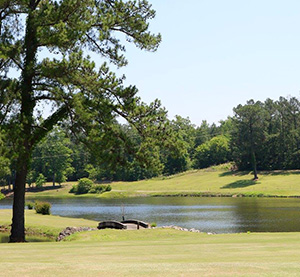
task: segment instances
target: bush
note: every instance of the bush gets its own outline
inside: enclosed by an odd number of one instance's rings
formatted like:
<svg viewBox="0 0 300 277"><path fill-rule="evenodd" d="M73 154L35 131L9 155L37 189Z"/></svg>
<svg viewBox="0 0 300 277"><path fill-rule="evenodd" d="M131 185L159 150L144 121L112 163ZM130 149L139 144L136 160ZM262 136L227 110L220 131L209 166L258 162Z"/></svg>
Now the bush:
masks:
<svg viewBox="0 0 300 277"><path fill-rule="evenodd" d="M81 178L78 183L75 194L84 194L88 193L91 188L92 188L93 182L93 181L87 178Z"/></svg>
<svg viewBox="0 0 300 277"><path fill-rule="evenodd" d="M4 199L5 197L0 191L0 200Z"/></svg>
<svg viewBox="0 0 300 277"><path fill-rule="evenodd" d="M77 191L77 185L73 185L69 192L70 193L75 193L76 195Z"/></svg>
<svg viewBox="0 0 300 277"><path fill-rule="evenodd" d="M34 203L30 202L26 202L25 205L26 207L27 205L28 210L32 210L34 207Z"/></svg>
<svg viewBox="0 0 300 277"><path fill-rule="evenodd" d="M157 223L156 222L152 222L150 225L152 228L157 227Z"/></svg>
<svg viewBox="0 0 300 277"><path fill-rule="evenodd" d="M92 180L91 180L87 178L83 178L79 180L77 185L73 185L69 192L69 193L82 194L90 193L95 194L100 194L106 192L113 190L112 189L110 185L94 185Z"/></svg>
<svg viewBox="0 0 300 277"><path fill-rule="evenodd" d="M100 194L108 191L112 191L110 190L112 189L110 185L94 185L89 191L89 193L96 193Z"/></svg>
<svg viewBox="0 0 300 277"><path fill-rule="evenodd" d="M40 173L38 177L37 178L35 184L36 182L36 187L39 188L40 188L46 183L46 179L43 174Z"/></svg>
<svg viewBox="0 0 300 277"><path fill-rule="evenodd" d="M35 202L34 208L35 208L36 213L46 215L50 215L51 204L47 202Z"/></svg>
<svg viewBox="0 0 300 277"><path fill-rule="evenodd" d="M109 184L108 187L107 185L105 191L108 192L112 190L112 188Z"/></svg>

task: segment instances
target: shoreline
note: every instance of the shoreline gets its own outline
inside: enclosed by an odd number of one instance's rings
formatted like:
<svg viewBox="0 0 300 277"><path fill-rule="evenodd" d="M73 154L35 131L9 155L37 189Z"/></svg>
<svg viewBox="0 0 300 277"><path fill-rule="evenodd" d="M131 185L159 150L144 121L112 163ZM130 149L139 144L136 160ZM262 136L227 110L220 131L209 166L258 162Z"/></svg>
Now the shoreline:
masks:
<svg viewBox="0 0 300 277"><path fill-rule="evenodd" d="M144 193L146 192L140 193L137 192L131 193L127 191L124 191L124 195L121 191L112 191L113 195L109 195L109 193L103 194L88 194L76 195L72 194L68 195L28 195L30 196L25 195L25 200L31 200L47 198L50 199L78 199L82 198L101 199L120 199L125 198L123 199L130 198L148 198L155 197L153 198L164 197L176 197L183 198L187 197L200 198L272 198L295 199L300 198L300 195L276 195L260 193L254 192L225 194L217 193L200 192L188 193L183 192L181 193L155 193L151 192L148 194ZM13 192L10 192L6 194L3 193L4 197L0 201L7 199L13 199Z"/></svg>

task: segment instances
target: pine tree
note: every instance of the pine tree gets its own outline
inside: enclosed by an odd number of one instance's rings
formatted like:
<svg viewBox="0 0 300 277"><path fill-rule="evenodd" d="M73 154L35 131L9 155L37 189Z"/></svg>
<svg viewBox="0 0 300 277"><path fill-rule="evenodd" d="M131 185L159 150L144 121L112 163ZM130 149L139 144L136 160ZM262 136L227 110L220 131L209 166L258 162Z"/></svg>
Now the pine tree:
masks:
<svg viewBox="0 0 300 277"><path fill-rule="evenodd" d="M160 41L160 35L153 35L148 30L148 21L155 17L155 12L147 1L143 0L124 1L120 0L0 0L0 92L1 96L0 111L1 128L7 131L14 147L16 162L16 176L14 192L12 228L10 242L25 242L24 218L25 183L34 146L60 121L68 117L74 127L90 129L95 126L100 127L108 125L118 115L125 117L130 117L130 112L134 110L139 101L136 95L137 89L133 87L123 87L121 79L111 72L105 62L98 66L86 53L92 53L97 56L97 60L105 59L119 67L126 65L124 38L138 47L150 51L156 51ZM43 102L52 105L54 111L48 118L38 125L36 116L41 112L40 106ZM17 77L12 77L15 71Z"/></svg>

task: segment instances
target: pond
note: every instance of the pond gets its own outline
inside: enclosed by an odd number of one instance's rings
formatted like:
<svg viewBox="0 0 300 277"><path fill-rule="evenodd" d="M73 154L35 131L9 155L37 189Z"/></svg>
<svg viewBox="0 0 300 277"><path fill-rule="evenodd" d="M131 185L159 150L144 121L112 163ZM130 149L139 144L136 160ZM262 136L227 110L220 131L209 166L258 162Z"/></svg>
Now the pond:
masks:
<svg viewBox="0 0 300 277"><path fill-rule="evenodd" d="M109 220L122 220L123 212L126 219L139 219L150 223L155 221L158 226L175 225L187 228L195 228L205 232L221 233L258 232L300 232L300 199L247 198L220 198L166 197L154 197L152 198L108 199L75 198L77 199L42 199L52 204L51 214L69 217L84 218L98 221ZM11 200L5 199L0 202L0 209L10 209L12 205Z"/></svg>

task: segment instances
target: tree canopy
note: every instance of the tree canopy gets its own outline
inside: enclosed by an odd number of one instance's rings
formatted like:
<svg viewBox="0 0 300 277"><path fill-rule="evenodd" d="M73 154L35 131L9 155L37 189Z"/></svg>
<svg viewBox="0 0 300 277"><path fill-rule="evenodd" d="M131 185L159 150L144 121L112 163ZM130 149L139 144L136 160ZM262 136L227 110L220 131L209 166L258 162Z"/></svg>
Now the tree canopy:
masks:
<svg viewBox="0 0 300 277"><path fill-rule="evenodd" d="M10 238L11 242L24 241L24 206L25 184L33 149L36 144L61 120L68 117L74 130L82 129L87 132L96 128L103 130L109 129L112 123L118 115L127 118L129 122L135 123L139 119L135 109L140 103L140 99L136 97L137 89L133 86L123 87L123 77L119 78L110 70L106 61L120 67L128 64L125 55L126 43L132 43L141 49L152 51L156 50L161 39L160 35L154 35L149 32L149 20L154 19L155 13L148 1L142 0L125 1L119 0L0 0L0 92L1 96L0 115L1 129L6 131L12 143L15 157L16 177L14 195L12 233ZM39 121L38 117L44 104L52 107L52 113L43 121ZM102 62L98 63L94 61L95 57Z"/></svg>

